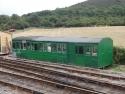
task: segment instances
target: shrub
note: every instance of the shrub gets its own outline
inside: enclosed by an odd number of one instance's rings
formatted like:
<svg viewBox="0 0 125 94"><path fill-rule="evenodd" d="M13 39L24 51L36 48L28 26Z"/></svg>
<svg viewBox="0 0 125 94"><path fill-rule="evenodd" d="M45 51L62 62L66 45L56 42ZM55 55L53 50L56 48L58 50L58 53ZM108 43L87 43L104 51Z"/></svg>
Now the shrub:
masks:
<svg viewBox="0 0 125 94"><path fill-rule="evenodd" d="M114 63L117 64L125 64L125 48L115 47L114 48L114 52L113 50L114 54Z"/></svg>

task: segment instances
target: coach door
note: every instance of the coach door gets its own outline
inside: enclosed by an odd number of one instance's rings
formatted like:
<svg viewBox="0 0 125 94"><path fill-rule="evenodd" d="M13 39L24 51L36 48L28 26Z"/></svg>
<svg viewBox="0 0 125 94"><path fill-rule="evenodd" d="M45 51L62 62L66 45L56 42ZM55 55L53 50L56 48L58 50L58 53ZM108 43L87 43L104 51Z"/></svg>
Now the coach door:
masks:
<svg viewBox="0 0 125 94"><path fill-rule="evenodd" d="M75 46L75 59L76 63L75 61L76 65L84 65L85 67L86 59L85 61L86 58L84 56L85 50L85 46L83 45L79 45L81 44Z"/></svg>
<svg viewBox="0 0 125 94"><path fill-rule="evenodd" d="M97 65L97 57L96 57L94 52L93 54L93 45L91 44L82 44L80 45L81 44L75 46L75 61L77 62L74 62L78 65L81 65L89 67L96 67Z"/></svg>

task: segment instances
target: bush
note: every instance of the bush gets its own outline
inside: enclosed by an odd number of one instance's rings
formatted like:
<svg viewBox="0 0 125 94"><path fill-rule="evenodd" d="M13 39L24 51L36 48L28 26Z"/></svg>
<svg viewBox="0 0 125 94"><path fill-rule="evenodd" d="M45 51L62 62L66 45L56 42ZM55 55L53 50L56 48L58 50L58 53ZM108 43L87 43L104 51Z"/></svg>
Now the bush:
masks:
<svg viewBox="0 0 125 94"><path fill-rule="evenodd" d="M114 63L117 64L125 64L125 48L115 47L114 48Z"/></svg>

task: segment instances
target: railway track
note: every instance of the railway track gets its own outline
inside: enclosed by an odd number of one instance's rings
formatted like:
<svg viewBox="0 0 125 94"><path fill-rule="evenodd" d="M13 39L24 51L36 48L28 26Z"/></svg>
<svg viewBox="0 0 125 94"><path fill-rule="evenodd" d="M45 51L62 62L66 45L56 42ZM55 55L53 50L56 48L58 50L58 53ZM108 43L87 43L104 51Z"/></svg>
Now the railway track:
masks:
<svg viewBox="0 0 125 94"><path fill-rule="evenodd" d="M29 75L29 77L32 77L38 79L42 79L50 81L51 80L53 82L57 82L62 84L60 85L56 84L58 85L53 85L56 86L58 89L63 88L64 88L65 91L65 88L72 91L72 92L76 91L75 92L77 91L78 94L89 94L87 93L92 94L105 94L105 93L94 90L87 87L82 87L82 88L76 85L67 84L66 82L60 81L55 79L51 79L46 76L45 77L45 73L44 75L39 75L41 74L34 73L30 71L25 72L27 71L25 69L25 71L20 69L16 69L8 66L9 67L5 66L0 66L6 68L9 72L10 73L14 73L18 71L18 73L16 74L25 76ZM58 94L60 93L56 93L54 94ZM68 88L66 87L69 86ZM74 92L73 94L75 94ZM5 72L5 69L4 70ZM8 70L9 69L11 70Z"/></svg>
<svg viewBox="0 0 125 94"><path fill-rule="evenodd" d="M41 94L63 94L64 92L63 93L62 88L66 87L65 92L70 92L72 94L76 94L76 92L79 92L79 94L83 94L83 90L85 94L90 93L97 94L99 93L91 91L84 89L86 90L70 86L66 85L68 86L65 85L53 82L41 79L39 79L28 76L19 75L15 73L11 73L0 71L0 76L1 74L0 79L0 81L5 82L8 84L8 83L16 86L20 86L29 90L33 90L31 91L35 92L33 91L38 92ZM53 87L58 87L57 86L61 88L55 88Z"/></svg>
<svg viewBox="0 0 125 94"><path fill-rule="evenodd" d="M99 69L87 68L82 69L84 68L80 68L73 66L61 64L61 67L60 64L57 64L53 63L55 64L51 63L52 64L43 62L39 61L41 62L37 61L31 61L24 59L18 59L20 58L16 59L17 60L13 62L21 62L31 64L32 66L41 67L39 68L44 67L45 68L54 70L59 71L70 73L75 74L82 76L82 74L84 74L97 77L110 79L111 80L125 80L125 74L124 76L120 74L116 74L115 72L115 74L107 72L108 71L103 71Z"/></svg>
<svg viewBox="0 0 125 94"><path fill-rule="evenodd" d="M46 62L40 61L31 60L31 61L24 59L17 58L16 60L19 62L23 60L24 63L28 63L36 66L37 65L43 67L49 68L50 69L54 69L60 71L64 70L70 73L86 74L88 75L95 76L99 76L105 78L112 79L110 80L115 79L117 79L115 80L121 79L125 80L125 74L123 78L123 74L119 74L118 72L118 74L102 70L98 69L90 68L85 67L87 68L81 68L76 66L61 64L51 63L51 64Z"/></svg>
<svg viewBox="0 0 125 94"><path fill-rule="evenodd" d="M101 92L99 92L85 88L79 88L75 86L68 85L62 84L64 83L59 83L55 81L51 81L40 78L36 78L36 74L34 78L33 74L34 76L33 72L31 77L31 74L31 73L27 71L28 72L24 71L22 71L22 72L24 72L24 74L23 75L22 75L21 75L21 71L22 70L17 69L19 70L17 70L15 69L14 72L6 72L0 71L0 81L4 82L2 83L7 83L9 85L13 85L21 88L25 88L34 92L39 92L39 94L105 94ZM47 87L46 88L50 87L52 89L48 91L44 88L43 88L42 89L43 85L47 85L43 87ZM36 89L35 85L31 85L32 82L33 84L33 82L37 83L37 87ZM30 84L24 84L25 83L29 82L31 80ZM5 66L2 66L1 64L1 68L3 67L5 68ZM30 74L30 76L28 75L24 75L25 74L29 74ZM12 78L10 79L4 79L6 78ZM16 82L16 83L15 85L15 81L18 81L20 82ZM44 92L40 90L45 90ZM14 69L14 68L11 67L11 69ZM34 93L32 94L36 94L38 93ZM13 78L14 80L14 81L12 80ZM65 93L63 92L64 90L65 92ZM55 87L54 89L52 88ZM63 93L60 92L62 91ZM19 72L20 71L20 75ZM7 68L7 65L6 67ZM9 69L9 66L8 67ZM18 71L18 74L17 72ZM28 87L29 86L31 87ZM53 93L50 93L51 92Z"/></svg>
<svg viewBox="0 0 125 94"><path fill-rule="evenodd" d="M120 77L120 81L117 82L118 78L115 75L114 78L110 76L101 76L102 79L102 77L106 78L104 80L94 79L90 77L87 77L84 74L84 77L82 77L84 73L85 74L87 74L87 72L86 72L82 70L75 69L66 67L67 66L62 66L46 64L43 64L31 62L24 60L16 60L4 59L3 62L4 60L3 64L1 61L1 66L7 69L13 70L13 72L18 71L19 74L25 73L25 77L27 73L27 75L31 75L38 78L39 79L46 79L50 81L66 84L70 86L79 87L77 88L92 90L98 92L97 94L106 93L107 93L108 90L108 94L124 94L125 87L123 83L121 84L119 84L119 82L121 83L121 81L124 82L124 77ZM90 76L94 76L98 77L97 72L95 75L94 73L92 74L88 73L89 75ZM112 83L110 82L111 78L113 79L111 80L116 80L115 84L113 81ZM73 75L70 74L74 72L76 74L77 72L77 75ZM57 69L58 70L54 71L56 67ZM101 74L103 75L105 75L101 73L99 76L99 78ZM82 73L82 76L79 76L79 74L81 75ZM87 87L87 84L91 84L89 85ZM116 87L117 89L117 90L115 89ZM76 70L78 71L75 71ZM90 73L90 70L89 71ZM60 79L62 80L59 80ZM70 80L67 80L68 79ZM107 79L109 80L106 80ZM81 83L83 84L80 84ZM102 89L103 88L105 89ZM103 92L100 92L101 91ZM121 93L118 93L119 92Z"/></svg>
<svg viewBox="0 0 125 94"><path fill-rule="evenodd" d="M2 89L0 89L0 94L10 94L10 93L13 94L11 93L13 91L14 94L34 94L38 92L36 90L33 90L29 88L25 88L25 87L20 86L16 84L9 83L2 80L0 80L0 88L2 88ZM17 91L20 91L20 93L14 93L16 91L17 92ZM13 91L13 89L15 90ZM9 88L9 90L8 89ZM6 88L7 88L7 89ZM10 92L11 91L11 92ZM24 93L23 92L24 92Z"/></svg>
<svg viewBox="0 0 125 94"><path fill-rule="evenodd" d="M83 68L76 66L62 64L52 63L45 62L41 61L31 60L24 59L16 58L16 61L21 62L28 63L36 66L37 65L43 67L45 67L58 70L61 71L59 70L64 70L68 72L73 73L85 74L93 76L99 76L104 78L108 78L112 80L113 79L117 79L115 80L119 79L123 79L123 81L125 77L125 73L124 75L119 73L114 72L116 73L111 72L98 69L90 68L85 67Z"/></svg>
<svg viewBox="0 0 125 94"><path fill-rule="evenodd" d="M8 85L4 83L0 82L0 94L32 94L34 93L26 89L17 87L13 85Z"/></svg>

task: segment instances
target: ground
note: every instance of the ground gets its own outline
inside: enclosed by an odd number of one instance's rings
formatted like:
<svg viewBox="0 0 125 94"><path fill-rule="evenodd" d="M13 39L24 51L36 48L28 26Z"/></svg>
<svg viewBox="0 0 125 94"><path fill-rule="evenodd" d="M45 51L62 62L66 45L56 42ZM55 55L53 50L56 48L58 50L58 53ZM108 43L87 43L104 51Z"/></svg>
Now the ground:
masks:
<svg viewBox="0 0 125 94"><path fill-rule="evenodd" d="M125 65L114 65L111 67L107 69L110 70L111 70L115 72L125 72Z"/></svg>

